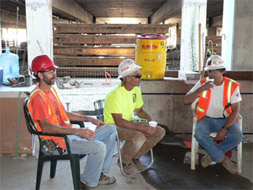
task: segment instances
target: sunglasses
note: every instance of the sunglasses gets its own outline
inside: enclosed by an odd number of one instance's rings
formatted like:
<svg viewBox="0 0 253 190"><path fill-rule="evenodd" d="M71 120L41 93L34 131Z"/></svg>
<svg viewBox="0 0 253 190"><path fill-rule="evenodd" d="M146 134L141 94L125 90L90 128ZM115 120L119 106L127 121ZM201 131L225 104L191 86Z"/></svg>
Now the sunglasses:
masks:
<svg viewBox="0 0 253 190"><path fill-rule="evenodd" d="M216 71L214 70L209 70L206 72L210 72L211 73Z"/></svg>
<svg viewBox="0 0 253 190"><path fill-rule="evenodd" d="M39 71L42 73L47 73L45 72L51 73L55 73L56 71L56 69L52 69L54 70L49 70Z"/></svg>
<svg viewBox="0 0 253 190"><path fill-rule="evenodd" d="M140 79L142 76L142 74L137 74L139 75L129 75L129 77L135 77L136 79Z"/></svg>

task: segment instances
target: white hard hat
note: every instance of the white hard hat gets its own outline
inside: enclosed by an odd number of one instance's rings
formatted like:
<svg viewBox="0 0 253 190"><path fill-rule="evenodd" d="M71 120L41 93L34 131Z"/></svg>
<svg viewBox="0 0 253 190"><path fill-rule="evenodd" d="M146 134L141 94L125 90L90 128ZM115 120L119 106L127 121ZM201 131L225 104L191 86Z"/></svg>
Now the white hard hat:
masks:
<svg viewBox="0 0 253 190"><path fill-rule="evenodd" d="M126 76L142 68L143 67L138 66L136 62L131 59L127 59L123 60L120 64L118 68L118 74L119 74L118 78L121 78Z"/></svg>
<svg viewBox="0 0 253 190"><path fill-rule="evenodd" d="M218 55L211 55L208 59L206 63L206 66L204 70L206 71L211 70L224 69L226 68L225 63L222 57Z"/></svg>

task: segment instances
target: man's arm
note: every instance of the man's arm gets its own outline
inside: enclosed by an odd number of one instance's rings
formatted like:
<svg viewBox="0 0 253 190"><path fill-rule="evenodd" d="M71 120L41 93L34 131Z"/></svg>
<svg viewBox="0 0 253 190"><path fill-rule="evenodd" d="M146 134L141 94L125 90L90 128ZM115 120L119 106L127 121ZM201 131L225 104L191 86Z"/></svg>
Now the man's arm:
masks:
<svg viewBox="0 0 253 190"><path fill-rule="evenodd" d="M148 125L145 125L136 123L129 121L126 120L122 118L122 114L112 114L113 120L114 118L115 123L117 126L125 128L138 130L144 132L148 134L152 134L155 130L155 128Z"/></svg>
<svg viewBox="0 0 253 190"><path fill-rule="evenodd" d="M184 97L184 102L185 104L189 104L193 102L197 97L199 97L201 92L213 88L214 85L212 81L209 81L205 83L195 90L196 91L191 92L189 91Z"/></svg>
<svg viewBox="0 0 253 190"><path fill-rule="evenodd" d="M232 111L227 120L224 126L230 128L236 121L238 117L240 109L240 102L237 102L231 105L231 107ZM223 128L219 131L218 132L215 140L224 140L228 130L224 128Z"/></svg>
<svg viewBox="0 0 253 190"><path fill-rule="evenodd" d="M93 131L87 129L83 129L73 128L63 127L51 124L47 119L43 119L45 120L39 120L40 125L42 129L43 133L52 133L56 134L73 135L77 135L86 138L90 140L93 139L96 133Z"/></svg>
<svg viewBox="0 0 253 190"><path fill-rule="evenodd" d="M141 108L143 107L135 109L135 112L138 117L146 119L148 121L152 121L152 117L144 110Z"/></svg>
<svg viewBox="0 0 253 190"><path fill-rule="evenodd" d="M66 113L68 117L71 121L77 121L90 122L94 124L95 125L97 125L97 127L102 127L100 126L104 125L104 122L100 120L92 118L93 117L89 117L75 113L71 112L67 112L66 110Z"/></svg>

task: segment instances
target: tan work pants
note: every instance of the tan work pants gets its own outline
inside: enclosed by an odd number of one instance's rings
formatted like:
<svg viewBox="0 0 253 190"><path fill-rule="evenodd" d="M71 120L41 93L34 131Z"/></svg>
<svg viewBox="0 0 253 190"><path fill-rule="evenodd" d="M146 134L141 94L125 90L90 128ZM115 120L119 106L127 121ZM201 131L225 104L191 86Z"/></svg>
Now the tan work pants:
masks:
<svg viewBox="0 0 253 190"><path fill-rule="evenodd" d="M163 138L165 134L165 130L157 125L155 132L153 134L149 135L140 131L132 129L129 129L121 127L117 127L117 130L119 137L120 140L125 140L125 143L121 151L122 160L124 164L128 164L131 163L133 158L139 159L142 155L147 153L151 149Z"/></svg>

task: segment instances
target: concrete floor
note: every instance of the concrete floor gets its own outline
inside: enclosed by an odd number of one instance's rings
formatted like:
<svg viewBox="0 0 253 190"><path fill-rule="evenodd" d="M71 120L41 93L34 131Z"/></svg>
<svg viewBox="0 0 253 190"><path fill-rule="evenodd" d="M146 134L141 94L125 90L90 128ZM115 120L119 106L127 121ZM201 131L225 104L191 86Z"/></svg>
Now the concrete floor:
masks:
<svg viewBox="0 0 253 190"><path fill-rule="evenodd" d="M117 183L106 186L98 186L96 190L125 190L129 189L134 190L165 189L253 189L253 167L253 153L253 144L243 144L243 169L242 173L233 175L229 173L219 164L203 169L199 164L195 171L190 170L190 165L183 163L185 152L190 151L191 150L180 146L160 144L154 148L155 162L150 170L131 177L126 177L122 176L118 167L116 164L118 157L114 158L111 170L111 174L117 178ZM16 158L6 155L0 157L1 163L1 182L0 189L4 190L35 189L35 184L37 161L35 158L29 155L22 155ZM68 161L59 161L57 167L56 175L54 179L49 179L49 163L45 163L43 173L41 184L41 189L51 190L60 189L73 189L73 185L71 175L70 166ZM148 155L142 158L143 163L147 163L150 158ZM81 170L83 169L86 160L85 158L81 160Z"/></svg>

